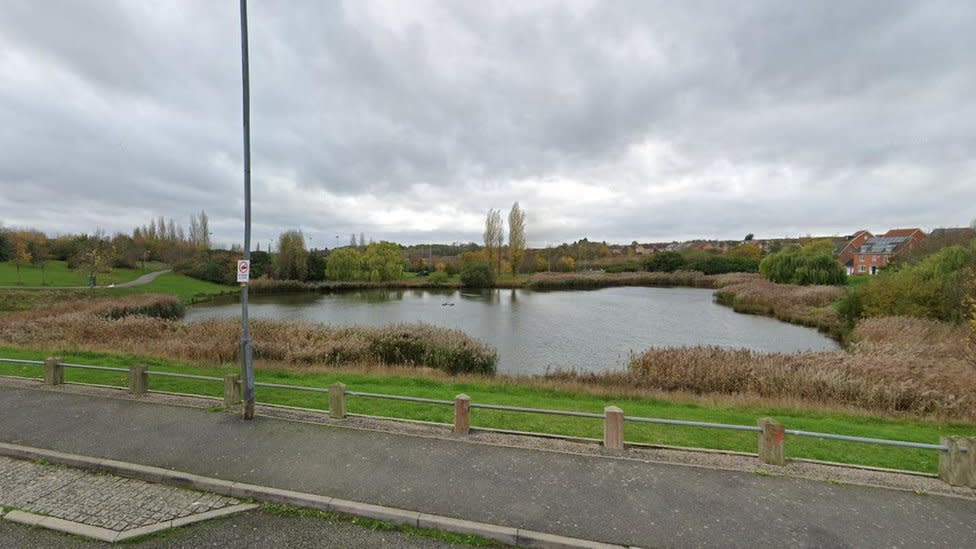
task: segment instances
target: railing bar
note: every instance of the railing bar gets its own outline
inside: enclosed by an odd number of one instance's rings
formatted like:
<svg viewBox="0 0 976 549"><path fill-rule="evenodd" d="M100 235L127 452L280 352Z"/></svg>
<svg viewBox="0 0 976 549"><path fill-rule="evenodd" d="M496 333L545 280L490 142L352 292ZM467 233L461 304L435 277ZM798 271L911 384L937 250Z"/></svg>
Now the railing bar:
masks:
<svg viewBox="0 0 976 549"><path fill-rule="evenodd" d="M65 363L59 363L59 365L64 367L71 368L93 370L106 371L117 372L121 372L125 373L130 370L123 368L90 365L75 364Z"/></svg>
<svg viewBox="0 0 976 549"><path fill-rule="evenodd" d="M44 365L45 361L30 360L18 359L0 358L0 362L12 363L17 364L43 365Z"/></svg>
<svg viewBox="0 0 976 549"><path fill-rule="evenodd" d="M570 411L530 408L513 406L472 403L469 407L483 409L531 413L577 417L600 419L604 418L604 414Z"/></svg>
<svg viewBox="0 0 976 549"><path fill-rule="evenodd" d="M284 389L289 389L309 392L324 393L328 393L328 389L296 385L282 384L263 382L255 382L255 387L260 387Z"/></svg>
<svg viewBox="0 0 976 549"><path fill-rule="evenodd" d="M349 396L382 399L432 404L453 406L454 402L453 401L414 397L374 393L350 391L345 391L345 395Z"/></svg>
<svg viewBox="0 0 976 549"><path fill-rule="evenodd" d="M872 444L910 448L945 451L949 450L946 446L939 444L922 443L905 441L882 439L826 433L813 432L791 429L786 429L785 432L792 435L823 439Z"/></svg>
<svg viewBox="0 0 976 549"><path fill-rule="evenodd" d="M680 426L698 427L720 429L754 432L762 432L758 426L751 426L731 424L702 422L683 420L656 418L652 418L625 416L625 421L631 421L643 423L660 424Z"/></svg>
<svg viewBox="0 0 976 549"><path fill-rule="evenodd" d="M186 379L190 379L206 381L210 381L223 382L223 378L211 376L178 373L174 372L147 370L147 374L151 376L160 376Z"/></svg>

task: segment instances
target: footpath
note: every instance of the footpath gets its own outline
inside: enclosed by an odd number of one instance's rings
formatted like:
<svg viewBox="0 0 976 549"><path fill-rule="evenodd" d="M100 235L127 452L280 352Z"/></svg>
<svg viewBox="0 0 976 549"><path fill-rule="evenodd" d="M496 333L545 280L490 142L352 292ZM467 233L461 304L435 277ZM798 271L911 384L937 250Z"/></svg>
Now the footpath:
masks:
<svg viewBox="0 0 976 549"><path fill-rule="evenodd" d="M976 500L734 471L475 443L460 439L425 437L297 422L260 415L248 423L231 414L130 399L98 397L65 390L46 390L0 385L0 442L169 469L214 478L492 524L628 546L651 547L859 547L976 546Z"/></svg>

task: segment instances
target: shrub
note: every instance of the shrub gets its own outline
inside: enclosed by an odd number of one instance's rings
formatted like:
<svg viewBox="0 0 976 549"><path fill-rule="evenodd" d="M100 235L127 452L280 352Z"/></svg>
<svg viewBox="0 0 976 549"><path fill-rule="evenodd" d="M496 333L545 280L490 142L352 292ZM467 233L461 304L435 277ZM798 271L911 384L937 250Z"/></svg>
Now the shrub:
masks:
<svg viewBox="0 0 976 549"><path fill-rule="evenodd" d="M685 267L687 270L700 271L707 275L721 274L737 272L758 272L759 268L759 261L753 258L729 256L720 256L716 255L689 262Z"/></svg>
<svg viewBox="0 0 976 549"><path fill-rule="evenodd" d="M472 262L463 264L460 276L460 279L463 286L477 288L485 288L494 286L494 272L490 265L486 262Z"/></svg>
<svg viewBox="0 0 976 549"><path fill-rule="evenodd" d="M447 283L451 277L443 270L439 270L430 274L428 278L428 282L435 285L439 285Z"/></svg>
<svg viewBox="0 0 976 549"><path fill-rule="evenodd" d="M973 251L959 246L949 246L913 265L886 269L855 291L857 300L861 303L864 317L887 316L908 316L949 321L959 321L967 317L969 313L965 287L969 267L973 259Z"/></svg>
<svg viewBox="0 0 976 549"><path fill-rule="evenodd" d="M685 259L680 253L671 251L654 253L645 263L645 270L657 272L674 272L683 268L685 264Z"/></svg>

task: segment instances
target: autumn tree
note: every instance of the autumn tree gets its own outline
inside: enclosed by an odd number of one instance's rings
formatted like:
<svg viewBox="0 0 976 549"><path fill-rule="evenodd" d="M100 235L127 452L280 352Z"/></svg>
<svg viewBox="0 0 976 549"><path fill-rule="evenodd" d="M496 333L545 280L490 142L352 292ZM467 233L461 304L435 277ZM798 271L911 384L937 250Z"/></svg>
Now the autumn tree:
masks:
<svg viewBox="0 0 976 549"><path fill-rule="evenodd" d="M278 279L289 280L305 280L307 273L308 263L304 237L301 231L291 230L283 233L279 236L278 250L274 257L273 261L275 274Z"/></svg>
<svg viewBox="0 0 976 549"><path fill-rule="evenodd" d="M483 235L489 265L495 265L495 272L500 274L501 258L501 250L504 240L504 226L500 214L500 210L490 209L486 217L485 230Z"/></svg>
<svg viewBox="0 0 976 549"><path fill-rule="evenodd" d="M15 233L13 236L13 249L14 251L12 261L16 267L17 277L17 284L21 284L21 267L30 263L32 259L29 249L27 240L24 234L20 233Z"/></svg>
<svg viewBox="0 0 976 549"><path fill-rule="evenodd" d="M525 212L519 208L519 202L515 202L512 207L508 216L509 224L509 254L511 265L512 275L517 274L524 256L526 243L524 231L525 221Z"/></svg>

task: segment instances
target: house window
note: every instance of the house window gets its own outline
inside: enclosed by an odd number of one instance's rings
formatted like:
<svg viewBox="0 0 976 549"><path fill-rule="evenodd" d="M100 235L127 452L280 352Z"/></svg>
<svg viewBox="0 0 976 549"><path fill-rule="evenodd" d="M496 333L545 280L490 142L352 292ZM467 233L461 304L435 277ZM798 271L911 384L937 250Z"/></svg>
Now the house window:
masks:
<svg viewBox="0 0 976 549"><path fill-rule="evenodd" d="M878 256L872 256L871 259L872 263L876 263L878 258L876 257Z"/></svg>
<svg viewBox="0 0 976 549"><path fill-rule="evenodd" d="M865 260L865 255L861 254L863 255L860 255L860 260L863 261Z"/></svg>
<svg viewBox="0 0 976 549"><path fill-rule="evenodd" d="M866 266L864 265L859 265L858 268L858 272L861 273L862 273L866 272Z"/></svg>

